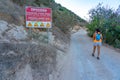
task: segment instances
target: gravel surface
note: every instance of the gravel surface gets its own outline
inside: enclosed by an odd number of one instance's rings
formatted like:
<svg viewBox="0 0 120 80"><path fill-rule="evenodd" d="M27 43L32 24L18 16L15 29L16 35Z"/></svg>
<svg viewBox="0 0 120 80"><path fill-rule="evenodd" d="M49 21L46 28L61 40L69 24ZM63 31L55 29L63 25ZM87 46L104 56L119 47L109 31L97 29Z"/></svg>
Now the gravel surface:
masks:
<svg viewBox="0 0 120 80"><path fill-rule="evenodd" d="M97 51L94 58L93 56L92 58L92 48L93 46L92 39L87 36L87 32L83 29L82 28L79 32L72 34L71 38L71 42L70 49L68 53L67 58L64 62L65 64L63 65L63 69L61 69L61 73L58 80L120 80L120 53L108 47L103 46L101 47L101 51L100 60L97 60Z"/></svg>

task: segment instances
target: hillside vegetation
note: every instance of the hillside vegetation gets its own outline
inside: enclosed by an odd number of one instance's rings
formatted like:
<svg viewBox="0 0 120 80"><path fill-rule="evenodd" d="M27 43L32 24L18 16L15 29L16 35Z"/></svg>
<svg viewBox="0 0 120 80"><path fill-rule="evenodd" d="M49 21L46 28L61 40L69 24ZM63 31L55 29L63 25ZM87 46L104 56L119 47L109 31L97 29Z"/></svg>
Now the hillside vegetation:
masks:
<svg viewBox="0 0 120 80"><path fill-rule="evenodd" d="M102 33L104 38L103 40L104 42L110 44L108 45L113 45L115 47L120 48L120 5L117 10L114 10L114 9L102 6L102 4L98 4L96 8L92 9L89 11L91 21L90 19L90 22L87 27L89 32L89 34L88 32L89 36L92 36L96 28L100 28L100 29Z"/></svg>
<svg viewBox="0 0 120 80"><path fill-rule="evenodd" d="M44 7L48 7L52 8L52 14L53 22L53 26L57 26L59 29L65 33L67 33L70 29L71 28L75 25L79 25L84 26L86 23L86 21L82 19L71 11L67 9L64 7L63 7L59 4L55 3L55 1L53 0L30 0L32 1L27 0L23 1L25 0L18 0L20 1L16 0L11 0L14 2L20 5L21 6L25 6L23 7L27 6L31 6Z"/></svg>

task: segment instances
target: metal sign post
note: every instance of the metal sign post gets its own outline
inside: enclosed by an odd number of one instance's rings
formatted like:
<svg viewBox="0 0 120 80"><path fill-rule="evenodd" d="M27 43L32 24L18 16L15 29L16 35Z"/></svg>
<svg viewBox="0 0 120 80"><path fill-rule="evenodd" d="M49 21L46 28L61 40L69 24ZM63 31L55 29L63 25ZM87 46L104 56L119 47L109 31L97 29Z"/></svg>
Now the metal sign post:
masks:
<svg viewBox="0 0 120 80"><path fill-rule="evenodd" d="M47 29L47 34L48 42L49 44L49 29Z"/></svg>

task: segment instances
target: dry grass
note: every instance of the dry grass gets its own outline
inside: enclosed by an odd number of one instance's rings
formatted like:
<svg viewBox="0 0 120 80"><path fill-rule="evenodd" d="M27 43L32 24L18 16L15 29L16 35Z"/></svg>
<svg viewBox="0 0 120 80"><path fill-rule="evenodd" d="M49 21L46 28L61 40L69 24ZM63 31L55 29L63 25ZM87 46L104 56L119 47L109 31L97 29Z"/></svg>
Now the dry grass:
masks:
<svg viewBox="0 0 120 80"><path fill-rule="evenodd" d="M24 67L26 64L30 64L33 70L33 78L35 78L38 73L40 75L37 75L43 77L43 78L48 76L54 69L56 64L56 50L52 47L48 45L49 46L45 46L30 44L20 44L4 43L0 43L0 73L1 77L0 75L0 80L14 80L15 74L18 70L24 68ZM13 54L11 53L12 54L8 53L11 51L15 52ZM42 79L40 80L45 80L43 79Z"/></svg>

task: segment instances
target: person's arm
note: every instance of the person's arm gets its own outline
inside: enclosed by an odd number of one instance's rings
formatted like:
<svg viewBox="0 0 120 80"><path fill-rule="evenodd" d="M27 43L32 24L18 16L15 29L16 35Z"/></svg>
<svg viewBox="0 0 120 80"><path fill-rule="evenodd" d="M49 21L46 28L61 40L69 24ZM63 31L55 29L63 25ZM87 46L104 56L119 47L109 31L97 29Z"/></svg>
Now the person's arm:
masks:
<svg viewBox="0 0 120 80"><path fill-rule="evenodd" d="M95 40L95 36L96 34L94 32L93 36L93 40Z"/></svg>
<svg viewBox="0 0 120 80"><path fill-rule="evenodd" d="M101 35L101 41L103 38L102 33Z"/></svg>

